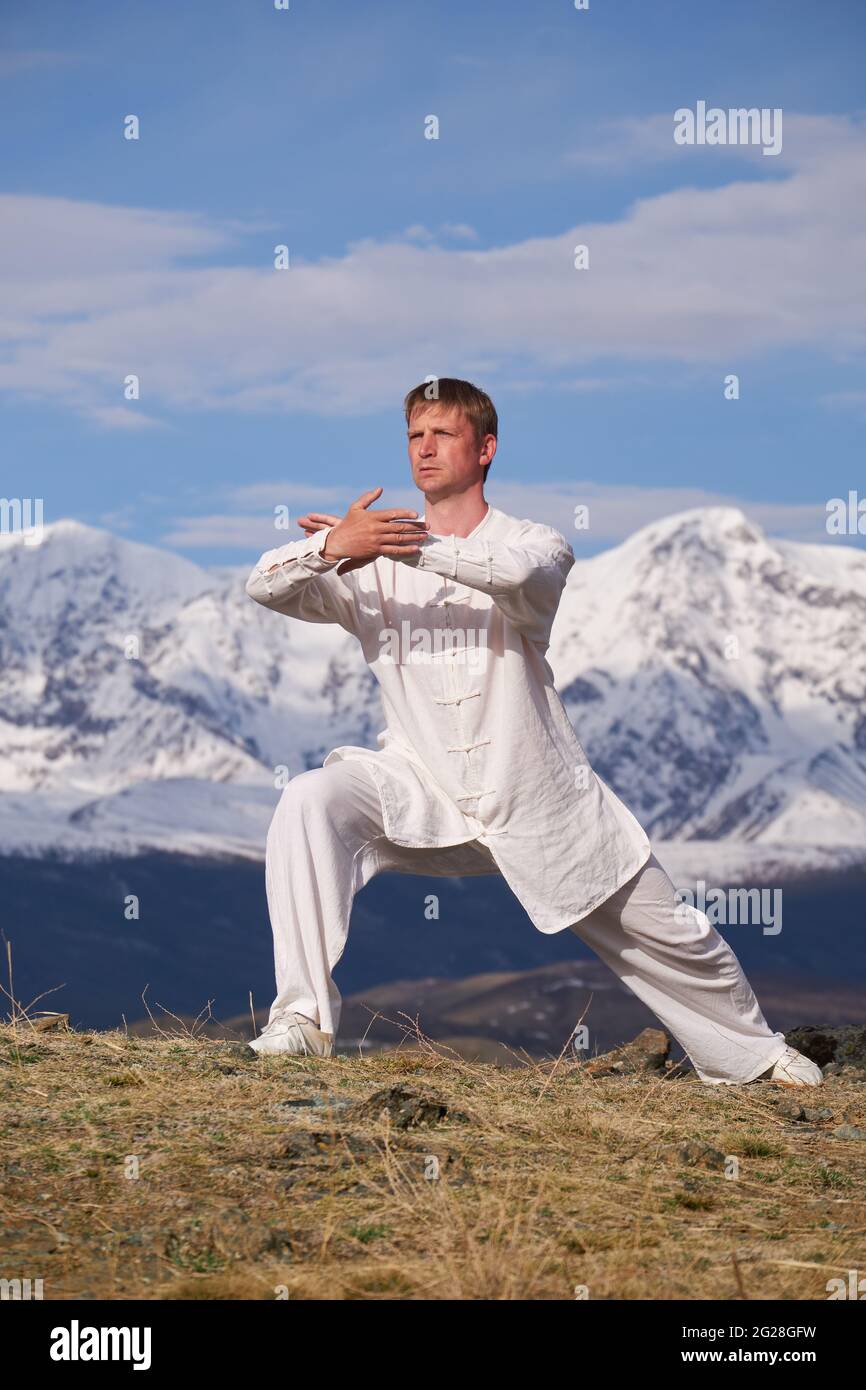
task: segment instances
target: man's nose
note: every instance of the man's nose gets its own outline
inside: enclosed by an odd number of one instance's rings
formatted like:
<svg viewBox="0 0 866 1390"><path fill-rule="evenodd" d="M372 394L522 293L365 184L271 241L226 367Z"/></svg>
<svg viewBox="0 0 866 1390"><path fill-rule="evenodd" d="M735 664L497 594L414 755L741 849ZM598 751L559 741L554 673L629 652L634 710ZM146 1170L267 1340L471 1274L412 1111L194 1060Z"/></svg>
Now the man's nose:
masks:
<svg viewBox="0 0 866 1390"><path fill-rule="evenodd" d="M424 457L428 457L435 454L435 436L431 434L428 436L423 437L419 452Z"/></svg>

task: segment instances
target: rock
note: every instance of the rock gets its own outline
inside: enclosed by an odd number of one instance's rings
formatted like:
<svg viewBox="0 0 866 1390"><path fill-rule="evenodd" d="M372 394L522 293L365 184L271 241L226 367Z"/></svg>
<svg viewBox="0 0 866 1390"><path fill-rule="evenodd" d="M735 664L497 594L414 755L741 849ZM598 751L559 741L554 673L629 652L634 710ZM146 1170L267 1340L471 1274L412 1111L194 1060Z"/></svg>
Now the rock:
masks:
<svg viewBox="0 0 866 1390"><path fill-rule="evenodd" d="M833 1137L844 1140L866 1140L866 1129L849 1124L844 1124L837 1127L831 1132Z"/></svg>
<svg viewBox="0 0 866 1390"><path fill-rule="evenodd" d="M273 1103L272 1110L278 1114L282 1111L289 1113L305 1108L316 1109L339 1110L350 1108L354 1103L349 1099L332 1095L315 1095L311 1096L292 1097Z"/></svg>
<svg viewBox="0 0 866 1390"><path fill-rule="evenodd" d="M866 1027L852 1024L836 1026L819 1026L805 1025L786 1032L785 1037L786 1043L814 1061L822 1069L831 1063L850 1064L866 1071Z"/></svg>
<svg viewBox="0 0 866 1390"><path fill-rule="evenodd" d="M856 1064L845 1062L832 1062L821 1068L824 1078L839 1077L850 1083L861 1084L866 1080L866 1069Z"/></svg>
<svg viewBox="0 0 866 1390"><path fill-rule="evenodd" d="M442 1147L439 1140L424 1140L419 1138L416 1142L401 1150L402 1161L410 1163L417 1162L419 1175L431 1182L444 1180L451 1186L464 1186L474 1181L471 1163L466 1156ZM433 1166L430 1161L435 1158L437 1162L437 1167Z"/></svg>
<svg viewBox="0 0 866 1390"><path fill-rule="evenodd" d="M686 1055L677 1061L669 1057L665 1059L663 1070L665 1074L665 1079L674 1079L678 1080L691 1079L695 1080L699 1079L690 1058Z"/></svg>
<svg viewBox="0 0 866 1390"><path fill-rule="evenodd" d="M375 1146L357 1136L334 1130L298 1130L280 1139L271 1154L274 1159L295 1162L305 1162L322 1156L341 1155L345 1156L346 1148L353 1154L368 1154L376 1151Z"/></svg>
<svg viewBox="0 0 866 1390"><path fill-rule="evenodd" d="M692 1166L698 1165L713 1169L725 1168L725 1155L704 1141L692 1140L668 1146L664 1152L679 1162Z"/></svg>
<svg viewBox="0 0 866 1390"><path fill-rule="evenodd" d="M446 1118L463 1122L469 1118L461 1112L450 1110L448 1104L439 1097L413 1090L401 1085L393 1085L375 1093L366 1100L352 1107L354 1115L360 1119L389 1121L395 1128L404 1130L421 1126L437 1124Z"/></svg>
<svg viewBox="0 0 866 1390"><path fill-rule="evenodd" d="M232 1042L220 1044L216 1055L220 1062L224 1059L235 1064L243 1063L249 1066L258 1061L258 1055L245 1043Z"/></svg>
<svg viewBox="0 0 866 1390"><path fill-rule="evenodd" d="M827 1107L804 1106L802 1102L794 1097L785 1095L776 1102L777 1112L785 1118L795 1122L805 1122L811 1124L819 1124L834 1117L834 1111Z"/></svg>
<svg viewBox="0 0 866 1390"><path fill-rule="evenodd" d="M293 1236L288 1230L277 1228L269 1230L260 1248L260 1253L271 1253L284 1254L291 1251L293 1246Z"/></svg>
<svg viewBox="0 0 866 1390"><path fill-rule="evenodd" d="M657 1073L664 1071L670 1048L670 1039L664 1030L647 1027L629 1043L586 1062L583 1068L592 1075L619 1075Z"/></svg>
<svg viewBox="0 0 866 1390"><path fill-rule="evenodd" d="M62 1028L68 1031L70 1014L66 1013L59 1013L55 1014L49 1014L32 1020L28 1020L31 1026L38 1032L45 1032L54 1028Z"/></svg>
<svg viewBox="0 0 866 1390"><path fill-rule="evenodd" d="M779 1114L788 1119L795 1121L803 1121L806 1117L806 1113L803 1106L799 1102L792 1098L788 1097L784 1097L779 1100L776 1107Z"/></svg>

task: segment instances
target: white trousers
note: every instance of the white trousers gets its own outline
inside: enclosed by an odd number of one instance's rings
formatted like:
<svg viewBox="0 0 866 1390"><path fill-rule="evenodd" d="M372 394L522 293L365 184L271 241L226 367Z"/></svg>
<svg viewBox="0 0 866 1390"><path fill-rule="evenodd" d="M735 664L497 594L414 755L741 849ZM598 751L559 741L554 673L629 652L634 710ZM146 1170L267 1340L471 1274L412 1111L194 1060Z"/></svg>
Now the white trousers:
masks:
<svg viewBox="0 0 866 1390"><path fill-rule="evenodd" d="M295 1009L337 1037L342 1000L331 973L345 950L354 895L375 873L386 871L459 876L500 872L488 850L477 841L443 849L413 849L397 846L384 835L378 790L371 774L360 761L345 760L295 776L285 788L268 830L266 860L266 890L274 942L277 992L268 1021ZM747 1082L772 1065L785 1051L784 1033L771 1031L733 950L701 911L678 905L673 884L653 854L641 870L606 902L571 927L655 1015L688 1055L700 1079L707 1084Z"/></svg>

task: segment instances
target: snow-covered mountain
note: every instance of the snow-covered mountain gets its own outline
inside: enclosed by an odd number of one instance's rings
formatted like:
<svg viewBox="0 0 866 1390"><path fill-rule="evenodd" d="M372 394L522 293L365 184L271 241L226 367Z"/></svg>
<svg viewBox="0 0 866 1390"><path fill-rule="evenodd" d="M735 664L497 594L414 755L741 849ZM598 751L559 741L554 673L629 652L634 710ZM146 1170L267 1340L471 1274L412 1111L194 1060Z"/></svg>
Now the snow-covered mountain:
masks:
<svg viewBox="0 0 866 1390"><path fill-rule="evenodd" d="M47 526L41 546L26 545L21 536L0 536L0 853L126 851L149 847L260 856L281 767L290 775L319 763L336 743L373 743L382 723L376 687L352 640L336 627L293 622L253 604L243 590L249 566L211 572L177 556L69 520ZM654 522L614 549L574 565L556 622L549 659L581 741L597 770L632 807L657 844L669 841L667 863L701 844L702 863L745 864L760 855L825 865L866 856L866 554L856 549L769 540L737 509L709 507Z"/></svg>
<svg viewBox="0 0 866 1390"><path fill-rule="evenodd" d="M736 508L711 508L681 513L644 528L618 547L574 567L555 632L552 660L560 692L600 775L622 792L650 831L662 838L740 839L788 844L866 847L866 553L853 549L770 540Z"/></svg>

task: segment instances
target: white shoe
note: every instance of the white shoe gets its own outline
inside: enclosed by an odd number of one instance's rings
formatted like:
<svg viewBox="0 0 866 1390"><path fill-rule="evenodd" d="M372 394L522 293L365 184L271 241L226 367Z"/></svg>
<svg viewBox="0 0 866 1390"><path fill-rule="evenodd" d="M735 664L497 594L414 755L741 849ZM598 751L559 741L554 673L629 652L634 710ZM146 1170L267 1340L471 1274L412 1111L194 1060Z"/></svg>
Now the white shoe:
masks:
<svg viewBox="0 0 866 1390"><path fill-rule="evenodd" d="M823 1074L819 1066L803 1054L788 1046L772 1068L763 1073L760 1079L781 1082L797 1086L816 1086L822 1084L824 1080Z"/></svg>
<svg viewBox="0 0 866 1390"><path fill-rule="evenodd" d="M301 1054L327 1057L333 1054L333 1035L322 1033L312 1021L297 1013L289 1012L279 1016L268 1024L258 1037L248 1042L250 1048L260 1054Z"/></svg>

